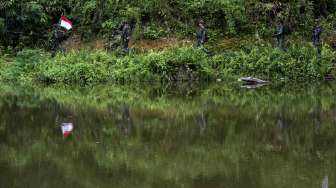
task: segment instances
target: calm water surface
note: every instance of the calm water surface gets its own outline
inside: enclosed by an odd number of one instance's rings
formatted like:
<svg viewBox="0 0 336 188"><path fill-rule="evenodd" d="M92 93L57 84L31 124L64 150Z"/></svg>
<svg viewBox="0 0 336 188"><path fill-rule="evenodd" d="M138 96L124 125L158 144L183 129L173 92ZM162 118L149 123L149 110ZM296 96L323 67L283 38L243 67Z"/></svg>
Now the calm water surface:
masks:
<svg viewBox="0 0 336 188"><path fill-rule="evenodd" d="M154 187L181 188L320 188L335 187L336 171L336 85L324 84L287 86L281 85L265 87L251 90L235 85L191 85L186 84L174 86L98 86L89 88L0 86L0 188L112 188ZM69 125L67 134L62 134L61 125Z"/></svg>

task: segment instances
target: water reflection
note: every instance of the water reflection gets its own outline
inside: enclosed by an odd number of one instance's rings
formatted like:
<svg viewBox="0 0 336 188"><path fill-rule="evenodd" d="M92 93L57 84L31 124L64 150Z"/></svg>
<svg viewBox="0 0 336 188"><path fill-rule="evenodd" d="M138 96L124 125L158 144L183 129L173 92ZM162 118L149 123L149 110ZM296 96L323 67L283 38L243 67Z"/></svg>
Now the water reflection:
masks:
<svg viewBox="0 0 336 188"><path fill-rule="evenodd" d="M133 127L133 121L131 116L129 107L127 105L123 105L121 109L121 119L118 124L119 128L124 135L130 135L132 131Z"/></svg>
<svg viewBox="0 0 336 188"><path fill-rule="evenodd" d="M321 103L320 101L314 106L312 114L313 121L313 124L315 128L315 132L318 132L320 130L322 122L320 121L322 121L321 114Z"/></svg>
<svg viewBox="0 0 336 188"><path fill-rule="evenodd" d="M64 138L66 138L72 134L74 127L73 123L62 123L61 126L61 130Z"/></svg>
<svg viewBox="0 0 336 188"><path fill-rule="evenodd" d="M322 186L320 187L324 188L328 188L329 186L329 180L328 176L325 176L322 182Z"/></svg>
<svg viewBox="0 0 336 188"><path fill-rule="evenodd" d="M200 86L186 97L172 88L145 87L105 86L85 89L61 88L0 88L0 187L27 187L70 188L95 187L99 188L118 187L184 187L188 188L201 187L265 188L300 187L333 187L336 174L335 168L336 148L335 110L336 102L334 95L336 86L323 86L286 88L270 86L256 90L248 90L235 86L213 85L215 86ZM60 138L60 126L64 126L64 131L71 132L76 125L75 135L76 140ZM319 134L314 134L317 128ZM57 129L55 133L55 120Z"/></svg>
<svg viewBox="0 0 336 188"><path fill-rule="evenodd" d="M197 120L197 124L198 124L200 130L200 134L202 135L208 126L208 113L204 112L202 112L199 116Z"/></svg>
<svg viewBox="0 0 336 188"><path fill-rule="evenodd" d="M283 112L282 111L278 113L277 118L277 123L276 124L279 129L282 130L287 127L284 119Z"/></svg>
<svg viewBox="0 0 336 188"><path fill-rule="evenodd" d="M252 84L254 85L249 84L245 84L241 86L242 88L251 89L255 89L268 86L271 84Z"/></svg>
<svg viewBox="0 0 336 188"><path fill-rule="evenodd" d="M73 115L69 114L69 112L67 113L64 111L62 111L62 108L60 104L57 104L57 102L53 102L52 105L52 113L55 117L55 121L56 125L61 131L64 138L65 138L69 137L72 133L74 129L74 124Z"/></svg>

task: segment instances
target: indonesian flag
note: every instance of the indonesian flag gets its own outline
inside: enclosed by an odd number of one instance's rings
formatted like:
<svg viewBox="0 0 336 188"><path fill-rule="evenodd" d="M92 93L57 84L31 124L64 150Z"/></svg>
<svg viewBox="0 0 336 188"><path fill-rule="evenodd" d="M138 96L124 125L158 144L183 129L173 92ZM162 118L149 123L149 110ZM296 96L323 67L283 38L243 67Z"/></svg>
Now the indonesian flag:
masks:
<svg viewBox="0 0 336 188"><path fill-rule="evenodd" d="M63 27L68 30L72 29L72 22L65 16L61 16L60 21L60 26Z"/></svg>
<svg viewBox="0 0 336 188"><path fill-rule="evenodd" d="M64 136L64 138L68 137L72 132L74 128L74 127L72 123L62 123L61 127L63 136Z"/></svg>

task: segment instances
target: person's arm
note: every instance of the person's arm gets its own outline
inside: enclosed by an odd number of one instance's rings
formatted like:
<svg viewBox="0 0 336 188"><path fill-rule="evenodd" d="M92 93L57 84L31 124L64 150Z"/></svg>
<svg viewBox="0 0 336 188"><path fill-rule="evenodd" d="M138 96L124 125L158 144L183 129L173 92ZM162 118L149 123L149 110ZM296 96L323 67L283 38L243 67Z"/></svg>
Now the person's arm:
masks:
<svg viewBox="0 0 336 188"><path fill-rule="evenodd" d="M284 31L284 28L282 24L279 28L277 35L279 35L277 36L283 35Z"/></svg>
<svg viewBox="0 0 336 188"><path fill-rule="evenodd" d="M319 29L319 36L323 31L322 27L321 26Z"/></svg>
<svg viewBox="0 0 336 188"><path fill-rule="evenodd" d="M58 40L59 38L60 40L60 35L58 30L55 30L54 33L54 38Z"/></svg>

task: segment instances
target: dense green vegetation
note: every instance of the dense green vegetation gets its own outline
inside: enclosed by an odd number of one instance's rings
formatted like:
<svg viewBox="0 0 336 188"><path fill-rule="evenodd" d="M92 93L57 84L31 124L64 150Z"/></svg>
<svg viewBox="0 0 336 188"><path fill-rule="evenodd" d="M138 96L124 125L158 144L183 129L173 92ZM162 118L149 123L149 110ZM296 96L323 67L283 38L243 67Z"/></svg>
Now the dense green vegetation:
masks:
<svg viewBox="0 0 336 188"><path fill-rule="evenodd" d="M335 179L335 122L335 86L326 85L310 87L306 85L291 87L288 83L321 81L327 73L335 76L336 51L331 46L335 45L336 9L336 0L262 0L33 0L0 0L0 183L5 187L59 187L235 187L320 187L321 180L327 173L331 179ZM114 40L123 20L129 20L132 30L132 39L139 40L145 39L154 40L161 38L194 39L196 21L203 18L211 39L206 46L212 53L208 54L190 45L158 51L154 50L134 49L127 55L116 50L110 51L99 49L68 50L65 54L60 53L53 59L48 52L53 24L57 23L61 15L66 15L73 21L72 40L79 36L81 44L103 38L104 42ZM269 88L258 90L246 90L237 85L229 86L228 82L242 76L253 76L274 82ZM286 51L275 48L270 40L274 35L276 20L284 20L287 35ZM310 44L311 30L318 17L323 28L321 54ZM68 139L64 139L59 130L59 124L70 119L75 125L75 131ZM221 48L220 42L229 37L235 37L238 41L234 48ZM201 81L218 81L218 85L207 87L200 85ZM280 87L278 81L286 81L286 87ZM41 88L32 85L49 85ZM77 89L76 85L89 86ZM99 83L106 84L95 87Z"/></svg>
<svg viewBox="0 0 336 188"><path fill-rule="evenodd" d="M230 50L211 56L206 55L202 50L194 48L184 48L170 49L157 52L151 52L134 54L130 56L121 56L116 53L110 53L103 51L74 51L70 52L65 55L60 54L55 58L50 58L50 55L40 50L25 50L18 53L16 58L12 59L11 63L1 63L0 72L0 80L6 81L27 82L38 82L50 84L54 83L77 84L87 84L107 82L152 81L170 81L199 80L203 81L220 79L225 80L232 78L236 79L240 76L256 76L274 81L285 80L297 81L312 80L321 80L324 76L332 70L335 59L335 52L326 46L322 51L320 58L314 48L310 46L302 46L294 45L289 48L287 52L267 46L259 47L246 47L239 50ZM2 57L0 61L11 61L10 58Z"/></svg>
<svg viewBox="0 0 336 188"><path fill-rule="evenodd" d="M323 177L327 174L331 180L335 178L335 121L335 85L310 85L278 87L247 91L234 86L213 85L209 87L198 86L190 91L191 95L186 98L184 93L176 94L177 89L173 87L151 86L153 87L113 85L89 88L59 87L16 87L0 85L0 132L1 140L0 149L1 181L6 187L44 185L51 187L112 187L154 187L158 185L165 187L178 187L182 184L186 187L195 187L195 185L211 185L239 187L300 187L319 187ZM75 124L74 135L64 140L55 121L59 117L66 117L71 115ZM126 106L130 109L131 129L126 133L122 128L122 110ZM197 125L203 113L207 119L207 126L203 128Z"/></svg>
<svg viewBox="0 0 336 188"><path fill-rule="evenodd" d="M215 38L223 34L233 36L258 33L261 37L270 37L274 31L275 22L278 18L284 20L286 24L292 33L305 37L309 40L312 27L316 18L321 18L322 23L324 30L324 35L329 37L335 28L336 24L335 18L336 6L335 0L311 0L289 1L285 0L271 1L241 0L140 0L90 0L86 1L74 0L10 0L12 1L0 0L0 30L1 42L6 45L19 46L31 45L36 46L47 46L51 30L53 24L57 23L62 14L69 16L73 21L75 25L74 32L80 34L83 38L91 39L98 35L108 38L118 30L121 21L126 19L130 21L134 31L134 38L143 37L153 39L168 35L179 35L185 37L193 34L196 20L201 18L205 20L206 24L210 30L211 38Z"/></svg>
<svg viewBox="0 0 336 188"><path fill-rule="evenodd" d="M325 74L330 73L333 65L335 54L328 46L332 43L336 24L335 20L336 4L334 0L270 1L261 2L250 0L215 0L211 1L197 0L159 0L147 0L143 1L133 0L91 0L87 1L71 0L57 0L52 1L42 0L10 1L0 1L0 46L1 80L25 82L29 81L47 83L78 83L83 84L114 81L161 81L184 80L211 80L233 78L240 76L257 76L265 79L280 80L321 80ZM127 57L123 57L115 51L110 54L102 51L68 51L65 56L59 55L54 59L50 59L48 54L41 50L27 50L27 48L49 49L52 25L58 22L59 18L62 14L67 15L74 23L73 35L80 35L82 39L93 40L97 37L102 37L109 41L119 31L121 20L130 20L134 39L157 39L163 37L191 38L195 31L195 22L200 18L204 19L210 34L209 48L214 49L215 55L207 56L199 50L190 48L170 49L157 52L136 53ZM293 35L291 39L310 40L311 31L316 18L320 18L323 29L324 48L320 59L312 47L304 43L291 42L287 54L272 48L268 41L274 32L275 22L280 19L284 20L288 31ZM234 36L240 38L248 38L252 36L257 40L249 39L249 45L241 44L237 50L231 49L217 54L219 45L216 40L224 36ZM15 52L16 58L10 58L4 54ZM258 43L262 38L266 38L266 42Z"/></svg>

